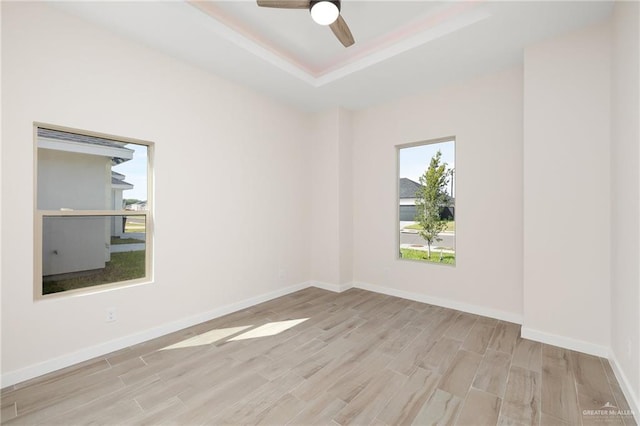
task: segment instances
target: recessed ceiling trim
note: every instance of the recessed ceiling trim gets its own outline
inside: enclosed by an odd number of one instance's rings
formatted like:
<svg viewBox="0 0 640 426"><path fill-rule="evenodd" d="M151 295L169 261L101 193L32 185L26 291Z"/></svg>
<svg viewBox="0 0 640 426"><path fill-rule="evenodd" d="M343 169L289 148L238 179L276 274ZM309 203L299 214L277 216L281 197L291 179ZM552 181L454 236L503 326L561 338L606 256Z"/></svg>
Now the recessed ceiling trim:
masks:
<svg viewBox="0 0 640 426"><path fill-rule="evenodd" d="M261 40L259 36L255 34L225 14L210 1L184 0L189 4L210 17L212 21L212 28L217 34L262 59L295 77L313 86L315 85L315 74L313 70L297 60L292 56L275 48Z"/></svg>
<svg viewBox="0 0 640 426"><path fill-rule="evenodd" d="M344 77L373 65L420 46L444 36L484 20L491 16L490 12L479 10L465 11L465 13L450 20L444 21L435 26L413 36L403 39L384 48L372 51L358 59L339 64L334 68L325 74L315 78L315 86L319 87Z"/></svg>
<svg viewBox="0 0 640 426"><path fill-rule="evenodd" d="M308 84L313 87L318 88L422 45L488 18L492 15L486 10L479 8L484 2L480 1L474 2L452 3L410 23L404 27L350 50L333 62L322 68L313 67L305 63L289 52L270 44L249 28L225 13L211 1L193 0L185 0L186 2L211 18L213 31L249 52Z"/></svg>

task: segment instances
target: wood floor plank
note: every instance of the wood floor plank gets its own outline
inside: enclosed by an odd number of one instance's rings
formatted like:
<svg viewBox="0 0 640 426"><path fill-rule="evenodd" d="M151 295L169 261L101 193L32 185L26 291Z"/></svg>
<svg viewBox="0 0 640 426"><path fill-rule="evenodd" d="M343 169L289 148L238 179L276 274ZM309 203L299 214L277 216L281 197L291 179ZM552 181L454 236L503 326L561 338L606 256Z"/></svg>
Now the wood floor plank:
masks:
<svg viewBox="0 0 640 426"><path fill-rule="evenodd" d="M569 423L566 422L560 419L550 415L543 412L541 415L541 425L544 426L569 426Z"/></svg>
<svg viewBox="0 0 640 426"><path fill-rule="evenodd" d="M179 416L175 419L182 424L216 424L221 414L224 407L229 406L246 397L248 393L255 392L266 384L268 381L255 373L251 373L242 376L235 380L220 386L217 385L208 387L203 384L192 388L178 395L178 397L181 401L186 406L186 410Z"/></svg>
<svg viewBox="0 0 640 426"><path fill-rule="evenodd" d="M183 413L186 408L182 402L177 398L171 398L156 406L152 410L146 411L140 415L132 419L128 424L140 426L170 426L179 426L178 421L174 419L180 414Z"/></svg>
<svg viewBox="0 0 640 426"><path fill-rule="evenodd" d="M178 397L187 407L196 406L202 406L211 403L222 404L226 403L231 404L245 397L248 391L253 392L268 383L268 380L255 373L242 374L236 378L227 382L216 383L216 386L211 387L209 379L204 380L191 388L180 393Z"/></svg>
<svg viewBox="0 0 640 426"><path fill-rule="evenodd" d="M250 419L249 424L262 425L279 425L286 424L290 419L295 417L303 410L305 406L304 402L298 399L294 396L288 393L280 398L271 406L267 408L257 415L255 419Z"/></svg>
<svg viewBox="0 0 640 426"><path fill-rule="evenodd" d="M471 389L468 394L462 408L456 424L461 426L466 425L475 426L496 425L498 420L501 404L501 399L495 395L475 389Z"/></svg>
<svg viewBox="0 0 640 426"><path fill-rule="evenodd" d="M550 415L568 423L576 422L580 423L581 414L578 403L575 381L569 357L569 352L564 349L553 347L549 345L543 345L542 352L542 412Z"/></svg>
<svg viewBox="0 0 640 426"><path fill-rule="evenodd" d="M412 423L414 425L454 425L462 405L463 399L437 388L431 397L418 413Z"/></svg>
<svg viewBox="0 0 640 426"><path fill-rule="evenodd" d="M417 338L421 331L418 327L412 326L407 326L399 333L396 336L389 339L378 348L377 351L384 355L395 357Z"/></svg>
<svg viewBox="0 0 640 426"><path fill-rule="evenodd" d="M497 426L528 426L529 424L508 417L502 414L499 415Z"/></svg>
<svg viewBox="0 0 640 426"><path fill-rule="evenodd" d="M423 358L432 348L437 342L437 341L428 337L428 332L423 331L406 346L390 364L389 368L407 376L411 375L419 366Z"/></svg>
<svg viewBox="0 0 640 426"><path fill-rule="evenodd" d="M8 402L2 401L1 405L0 414L0 422L5 422L17 416L17 408L15 402Z"/></svg>
<svg viewBox="0 0 640 426"><path fill-rule="evenodd" d="M472 386L477 389L491 393L501 398L504 396L511 359L509 354L492 350L487 350L480 364L473 382Z"/></svg>
<svg viewBox="0 0 640 426"><path fill-rule="evenodd" d="M36 392L23 400L17 401L17 416L5 424L36 424L65 413L81 405L87 404L94 400L124 387L122 381L117 378L109 378L104 380L78 380L75 386L62 389L60 393L48 393Z"/></svg>
<svg viewBox="0 0 640 426"><path fill-rule="evenodd" d="M428 370L418 368L407 380L384 408L376 417L387 425L398 425L411 424L427 401L435 391L437 385L440 379L440 375Z"/></svg>
<svg viewBox="0 0 640 426"><path fill-rule="evenodd" d="M228 407L221 408L221 413L218 418L219 423L234 424L250 424L252 420L256 420L261 412L266 414L265 410L272 406L281 398L305 380L293 373L289 373L270 382L256 391L232 404Z"/></svg>
<svg viewBox="0 0 640 426"><path fill-rule="evenodd" d="M542 359L542 343L536 342L526 339L518 338L516 343L515 352L514 350L512 365L528 369L536 372L541 373Z"/></svg>
<svg viewBox="0 0 640 426"><path fill-rule="evenodd" d="M352 401L355 397L375 379L374 371L381 371L389 364L390 358L380 354L374 353L361 362L357 366L338 378L334 380L332 384L326 388L326 392L348 403Z"/></svg>
<svg viewBox="0 0 640 426"><path fill-rule="evenodd" d="M366 320L362 318L353 316L353 313L347 313L349 316L344 319L339 323L332 326L328 328L320 328L324 331L319 334L317 338L327 343L332 341L342 336L346 333L352 331L356 328L364 324Z"/></svg>
<svg viewBox="0 0 640 426"><path fill-rule="evenodd" d="M578 399L582 414L582 421L583 425L592 425L601 424L603 419L609 424L623 426L624 422L623 418L619 414L619 409L615 403L615 399L603 364L599 358L594 356L571 351L572 363L571 363L576 383L576 388L578 395ZM607 414L594 414L591 410L600 410ZM609 409L606 407L614 407Z"/></svg>
<svg viewBox="0 0 640 426"><path fill-rule="evenodd" d="M599 409L606 404L610 404L615 400L612 393L604 368L599 358L593 356L571 351L572 360L571 365L575 379L580 405L583 410L594 410Z"/></svg>
<svg viewBox="0 0 640 426"><path fill-rule="evenodd" d="M133 400L127 399L122 399L111 404L102 406L98 409L94 406L90 407L86 406L72 411L63 416L52 419L47 419L41 424L50 425L70 425L74 423L74 419L79 418L83 418L86 424L102 425L109 424L126 424L139 415L143 413L142 409Z"/></svg>
<svg viewBox="0 0 640 426"><path fill-rule="evenodd" d="M359 289L336 293L312 287L54 372L1 390L1 425L46 424L198 425L221 424L317 424L337 426L344 424L400 425L409 424L587 425L605 423L614 425L637 426L632 417L589 412L594 408L625 410L629 407L607 360L519 338L519 325Z"/></svg>
<svg viewBox="0 0 640 426"><path fill-rule="evenodd" d="M478 368L482 359L482 355L460 349L447 370L442 377L438 387L442 390L462 398L466 395L473 381Z"/></svg>
<svg viewBox="0 0 640 426"><path fill-rule="evenodd" d="M111 393L100 397L86 404L77 406L72 410L58 416L52 416L45 421L57 424L72 424L76 418L89 419L88 423L103 424L111 422L114 423L124 423L128 420L142 413L142 408L136 403L135 398L146 391L155 388L161 384L160 378L156 375L134 385L121 388Z"/></svg>
<svg viewBox="0 0 640 426"><path fill-rule="evenodd" d="M335 416L333 420L340 425L355 424L367 424L374 420L379 412L399 389L406 380L406 377L389 369L384 369L351 401Z"/></svg>
<svg viewBox="0 0 640 426"><path fill-rule="evenodd" d="M442 375L448 368L454 358L451 355L457 352L463 342L447 337L441 337L436 343L420 361L418 367L435 370Z"/></svg>
<svg viewBox="0 0 640 426"><path fill-rule="evenodd" d="M167 380L160 379L160 384L156 387L141 393L134 398L137 404L140 405L143 410L148 411L153 410L171 400L178 400L177 395L186 390L191 388L191 386L184 382L175 382L171 383L166 381Z"/></svg>
<svg viewBox="0 0 640 426"><path fill-rule="evenodd" d="M331 424L332 420L347 404L347 403L340 399L335 397L331 394L325 393L314 401L306 405L306 407L296 416L291 419L287 424L294 425L324 425Z"/></svg>
<svg viewBox="0 0 640 426"><path fill-rule="evenodd" d="M349 356L345 358L337 358L333 360L296 388L292 393L298 398L307 401L312 401L325 392L327 388L333 381L350 371L360 363L357 357Z"/></svg>
<svg viewBox="0 0 640 426"><path fill-rule="evenodd" d="M16 384L14 388L16 391L22 388L36 385L41 386L47 384L56 383L60 385L67 381L79 376L88 375L108 369L111 367L105 358L94 358L53 372L42 376ZM4 401L5 397L3 392L2 398Z"/></svg>
<svg viewBox="0 0 640 426"><path fill-rule="evenodd" d="M540 373L520 367L512 366L509 373L509 379L503 401L500 415L513 422L531 425L541 425L541 377Z"/></svg>
<svg viewBox="0 0 640 426"><path fill-rule="evenodd" d="M452 338L457 340L464 341L467 336L476 322L477 320L477 316L470 314L464 313L460 313L455 319L449 328L445 332L445 336Z"/></svg>
<svg viewBox="0 0 640 426"><path fill-rule="evenodd" d="M516 342L520 335L520 326L516 324L500 321L496 326L493 336L491 338L488 348L510 354L512 354L516 346Z"/></svg>
<svg viewBox="0 0 640 426"><path fill-rule="evenodd" d="M463 344L462 349L480 354L484 354L488 346L495 329L495 326L485 323L480 320L478 320L472 327Z"/></svg>

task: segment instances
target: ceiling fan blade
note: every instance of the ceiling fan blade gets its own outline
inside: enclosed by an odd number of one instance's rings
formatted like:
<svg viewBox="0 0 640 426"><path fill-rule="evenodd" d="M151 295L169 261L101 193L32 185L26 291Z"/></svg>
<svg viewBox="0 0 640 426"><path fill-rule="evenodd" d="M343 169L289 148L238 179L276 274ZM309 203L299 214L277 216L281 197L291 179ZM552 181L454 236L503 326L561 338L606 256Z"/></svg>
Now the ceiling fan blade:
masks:
<svg viewBox="0 0 640 426"><path fill-rule="evenodd" d="M355 43L355 41L351 32L344 19L339 15L335 22L329 25L331 29L334 34L345 47L349 47Z"/></svg>
<svg viewBox="0 0 640 426"><path fill-rule="evenodd" d="M258 6L263 7L275 8L292 9L310 9L310 0L257 0Z"/></svg>

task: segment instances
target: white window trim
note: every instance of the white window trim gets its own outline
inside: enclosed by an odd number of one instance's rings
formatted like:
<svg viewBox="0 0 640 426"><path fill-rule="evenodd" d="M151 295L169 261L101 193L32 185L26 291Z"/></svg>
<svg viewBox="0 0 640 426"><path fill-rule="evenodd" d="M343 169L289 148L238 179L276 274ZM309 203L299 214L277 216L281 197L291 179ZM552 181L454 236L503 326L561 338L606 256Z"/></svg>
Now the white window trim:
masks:
<svg viewBox="0 0 640 426"><path fill-rule="evenodd" d="M399 191L400 169L400 152L402 149L446 142L454 142L454 156L457 161L457 140L456 136L450 136L439 138L419 141L395 145L396 165L396 170L395 177L396 181L395 190L395 225L396 229L395 246L395 260L402 261L411 262L428 265L435 265L452 268L456 268L458 264L457 240L456 243L456 255L454 264L443 264L434 262L411 259L404 258L400 256L400 249L401 245L400 236L400 195ZM457 179L454 183L454 193L457 194ZM457 233L455 238L457 239ZM456 216L457 219L457 211Z"/></svg>
<svg viewBox="0 0 640 426"><path fill-rule="evenodd" d="M153 177L154 150L155 146L153 142L78 129L38 122L34 122L33 127L34 190L33 194L34 212L34 256L33 297L35 301L66 297L80 296L138 285L154 283L154 258L153 251L154 243L153 196L154 192ZM147 209L138 211L118 210L38 210L38 147L43 148L39 143L38 128L43 128L108 139L127 144L143 145L147 147ZM45 216L56 217L113 216L120 216L144 216L146 229L145 245L145 277L137 279L104 284L43 295L42 264L43 260L42 251L42 225Z"/></svg>

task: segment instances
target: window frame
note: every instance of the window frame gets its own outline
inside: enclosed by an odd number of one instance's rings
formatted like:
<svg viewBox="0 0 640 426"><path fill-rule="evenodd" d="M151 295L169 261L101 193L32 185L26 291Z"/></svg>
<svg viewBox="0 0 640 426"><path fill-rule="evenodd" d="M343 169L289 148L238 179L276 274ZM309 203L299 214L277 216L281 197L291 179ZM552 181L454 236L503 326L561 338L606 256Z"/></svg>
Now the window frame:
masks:
<svg viewBox="0 0 640 426"><path fill-rule="evenodd" d="M457 138L454 134L450 136L436 138L394 145L396 160L395 187L395 244L394 248L395 252L395 260L406 261L415 263L437 265L456 268L458 261L457 238L457 217L458 213L456 208L457 200L457 178L454 178L453 184L454 200L454 222L456 222L456 232L454 238L456 243L454 252L455 254L455 260L453 264L441 263L424 260L405 258L401 256L401 245L400 236L401 232L400 225L400 190L399 186L401 169L400 158L400 152L402 149L435 144L446 142L454 142L454 164L457 164Z"/></svg>
<svg viewBox="0 0 640 426"><path fill-rule="evenodd" d="M33 193L34 229L34 254L33 297L35 301L55 298L85 295L145 284L150 284L154 282L153 254L154 240L154 171L155 142L68 127L39 122L33 122L33 165L34 189ZM122 143L146 146L147 150L147 209L133 212L126 210L38 210L38 132L39 128L47 129L113 140ZM145 220L145 276L141 278L102 284L48 294L43 294L43 225L45 217L88 217L91 216L97 217L130 216L143 216Z"/></svg>

